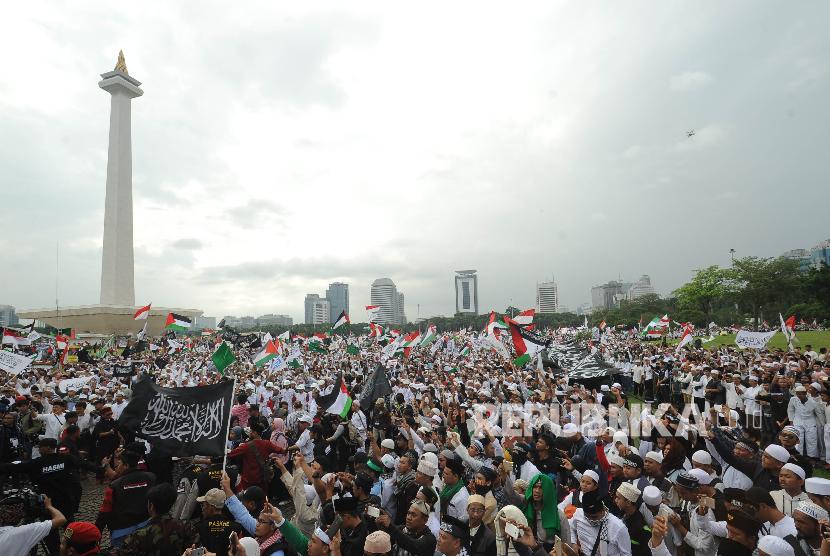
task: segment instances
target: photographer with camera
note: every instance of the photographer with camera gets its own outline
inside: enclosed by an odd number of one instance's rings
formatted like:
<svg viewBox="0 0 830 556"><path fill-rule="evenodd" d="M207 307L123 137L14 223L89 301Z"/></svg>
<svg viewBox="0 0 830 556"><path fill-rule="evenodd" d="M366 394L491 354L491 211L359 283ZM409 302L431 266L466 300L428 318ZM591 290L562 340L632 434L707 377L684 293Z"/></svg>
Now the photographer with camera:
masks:
<svg viewBox="0 0 830 556"><path fill-rule="evenodd" d="M5 556L26 556L37 544L45 539L51 532L56 531L67 522L66 518L58 509L53 506L50 498L46 496L40 496L28 491L23 491L19 494L13 494L0 502L2 509L2 521L0 521L0 545ZM33 507L41 503L50 516L51 520L39 521L16 526L12 525L28 517L26 515ZM16 513L15 506L19 507Z"/></svg>

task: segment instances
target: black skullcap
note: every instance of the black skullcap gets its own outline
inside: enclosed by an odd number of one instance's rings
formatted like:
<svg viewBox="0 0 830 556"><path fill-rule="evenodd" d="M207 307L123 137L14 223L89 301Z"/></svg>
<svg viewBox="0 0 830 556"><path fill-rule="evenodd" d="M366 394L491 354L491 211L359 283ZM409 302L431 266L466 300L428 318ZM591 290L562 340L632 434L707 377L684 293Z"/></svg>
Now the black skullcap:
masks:
<svg viewBox="0 0 830 556"><path fill-rule="evenodd" d="M590 514L595 514L605 509L605 506L598 490L594 490L583 494L581 503L583 508L583 512Z"/></svg>
<svg viewBox="0 0 830 556"><path fill-rule="evenodd" d="M696 490L699 486L699 482L697 478L685 471L679 474L675 480L675 484L690 490Z"/></svg>
<svg viewBox="0 0 830 556"><path fill-rule="evenodd" d="M747 490L745 494L745 498L746 502L756 505L765 504L772 507L776 505L773 499L768 491L760 487L754 486Z"/></svg>
<svg viewBox="0 0 830 556"><path fill-rule="evenodd" d="M469 535L469 526L464 522L450 515L447 515L443 517L440 527L441 531L443 531L462 541L462 543L468 539Z"/></svg>
<svg viewBox="0 0 830 556"><path fill-rule="evenodd" d="M460 477L464 475L464 466L463 462L459 459L451 459L453 460L448 459L446 463L446 467L452 471L455 475Z"/></svg>
<svg viewBox="0 0 830 556"><path fill-rule="evenodd" d="M336 513L348 513L352 514L356 513L358 501L356 497L351 496L347 497L339 497L333 499L334 509Z"/></svg>
<svg viewBox="0 0 830 556"><path fill-rule="evenodd" d="M731 525L752 536L756 536L762 527L762 523L753 518L751 515L741 510L734 510L727 513L727 524Z"/></svg>
<svg viewBox="0 0 830 556"><path fill-rule="evenodd" d="M497 478L497 474L495 470L489 466L483 465L477 472L481 474L487 480L491 482Z"/></svg>

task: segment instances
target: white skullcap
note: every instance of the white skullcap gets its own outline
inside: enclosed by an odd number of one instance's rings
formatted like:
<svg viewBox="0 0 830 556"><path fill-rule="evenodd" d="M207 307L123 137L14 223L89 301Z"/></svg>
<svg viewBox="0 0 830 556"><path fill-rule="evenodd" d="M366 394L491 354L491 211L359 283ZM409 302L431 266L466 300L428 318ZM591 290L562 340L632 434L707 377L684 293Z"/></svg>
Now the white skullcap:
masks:
<svg viewBox="0 0 830 556"><path fill-rule="evenodd" d="M568 423L563 426L562 431L562 436L566 438L571 437L577 434L578 428L574 423Z"/></svg>
<svg viewBox="0 0 830 556"><path fill-rule="evenodd" d="M255 539L251 537L244 537L239 539L239 545L243 548L244 552L244 556L260 556L261 553L259 545Z"/></svg>
<svg viewBox="0 0 830 556"><path fill-rule="evenodd" d="M788 462L791 456L788 450L780 445L775 444L771 444L765 449L765 453L776 460L782 463Z"/></svg>
<svg viewBox="0 0 830 556"><path fill-rule="evenodd" d="M805 485L805 491L810 494L825 496L830 495L830 480L824 478L814 477L806 478Z"/></svg>
<svg viewBox="0 0 830 556"><path fill-rule="evenodd" d="M616 454L610 454L606 457L610 465L616 465L620 467L624 467L626 461L622 457Z"/></svg>
<svg viewBox="0 0 830 556"><path fill-rule="evenodd" d="M769 556L794 556L794 549L789 543L782 538L771 535L762 536L758 543L757 548Z"/></svg>
<svg viewBox="0 0 830 556"><path fill-rule="evenodd" d="M331 540L329 536L319 527L315 529L314 534L317 538L321 540L324 544L329 545L331 544Z"/></svg>
<svg viewBox="0 0 830 556"><path fill-rule="evenodd" d="M644 489L642 493L643 500L647 505L651 506L655 506L659 505L662 501L662 495L660 491L656 486L652 485L647 485Z"/></svg>
<svg viewBox="0 0 830 556"><path fill-rule="evenodd" d="M306 501L306 504L310 506L314 501L317 497L316 491L312 485L304 485L304 493Z"/></svg>
<svg viewBox="0 0 830 556"><path fill-rule="evenodd" d="M712 465L712 460L711 456L708 452L701 450L697 450L692 456L692 462L693 462L705 465Z"/></svg>
<svg viewBox="0 0 830 556"><path fill-rule="evenodd" d="M817 382L812 382L809 386L820 392L821 390L822 392L822 386Z"/></svg>
<svg viewBox="0 0 830 556"><path fill-rule="evenodd" d="M824 519L828 519L828 512L820 506L810 501L802 501L794 510L802 513L818 521Z"/></svg>
<svg viewBox="0 0 830 556"><path fill-rule="evenodd" d="M801 467L793 463L786 463L781 469L786 469L790 471L798 476L803 480L805 479L806 475L805 470Z"/></svg>
<svg viewBox="0 0 830 556"><path fill-rule="evenodd" d="M387 438L381 441L381 447L394 450L395 446L394 440Z"/></svg>
<svg viewBox="0 0 830 556"><path fill-rule="evenodd" d="M798 393L801 392L806 392L806 388L803 385L799 384L794 388L794 392Z"/></svg>
<svg viewBox="0 0 830 556"><path fill-rule="evenodd" d="M663 456L661 452L654 451L650 451L645 455L645 459L650 459L658 463L662 464L663 460Z"/></svg>
<svg viewBox="0 0 830 556"><path fill-rule="evenodd" d="M599 484L599 475L594 471L589 469L583 473L583 476L586 476L592 479L595 483Z"/></svg>
<svg viewBox="0 0 830 556"><path fill-rule="evenodd" d="M696 479L700 485L709 485L713 480L711 476L705 471L701 469L697 468L692 469L687 472Z"/></svg>
<svg viewBox="0 0 830 556"><path fill-rule="evenodd" d="M381 461L386 468L394 468L395 466L395 457L390 454L385 454L381 459Z"/></svg>
<svg viewBox="0 0 830 556"><path fill-rule="evenodd" d="M628 482L622 482L619 486L616 492L630 502L635 503L638 499L641 493L635 486Z"/></svg>
<svg viewBox="0 0 830 556"><path fill-rule="evenodd" d="M616 431L613 435L613 442L615 445L618 441L625 445L628 446L628 438L625 432L623 431Z"/></svg>

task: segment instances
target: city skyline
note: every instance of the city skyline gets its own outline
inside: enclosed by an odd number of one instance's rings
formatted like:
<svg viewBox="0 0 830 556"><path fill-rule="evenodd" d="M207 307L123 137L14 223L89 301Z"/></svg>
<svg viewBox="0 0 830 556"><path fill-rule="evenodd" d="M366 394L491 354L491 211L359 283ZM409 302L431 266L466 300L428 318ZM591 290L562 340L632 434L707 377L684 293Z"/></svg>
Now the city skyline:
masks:
<svg viewBox="0 0 830 556"><path fill-rule="evenodd" d="M544 2L507 13L495 5L475 5L475 23L470 25L468 5L443 6L440 22L424 7L342 5L331 11L304 4L246 6L229 18L219 7L184 1L162 10L142 10L132 5L48 6L32 2L10 5L0 43L11 55L0 78L0 164L4 178L4 226L26 235L0 237L5 269L1 301L25 310L85 304L99 298L104 221L109 99L94 83L120 50L147 92L132 105L133 230L136 304L200 308L206 315L288 313L300 321L302 296L336 281L352 284L351 311L369 304L369 285L378 276L391 276L405 293L411 317L452 314L455 300L447 277L458 267L478 269L480 310L535 306L535 283L556 268L560 304L576 308L589 299L590 287L615 277L648 274L664 296L687 281L695 268L729 264L731 255L775 256L822 241L826 190L824 161L830 50L822 25L830 13L826 3L807 3L800 9L740 1L724 6L630 4L596 7ZM511 232L505 224L522 222L530 231ZM277 242L279 249L262 249L263 237ZM764 226L798 210L784 225ZM464 218L495 225L461 225Z"/></svg>

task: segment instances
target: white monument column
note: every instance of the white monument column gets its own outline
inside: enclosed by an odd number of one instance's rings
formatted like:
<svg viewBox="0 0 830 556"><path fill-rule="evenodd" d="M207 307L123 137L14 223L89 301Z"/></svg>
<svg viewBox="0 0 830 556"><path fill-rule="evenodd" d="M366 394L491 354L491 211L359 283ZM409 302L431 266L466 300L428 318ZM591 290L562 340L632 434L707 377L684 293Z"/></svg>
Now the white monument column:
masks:
<svg viewBox="0 0 830 556"><path fill-rule="evenodd" d="M134 279L132 180L131 125L131 100L144 94L139 87L141 83L129 76L122 52L119 52L118 61L114 70L101 75L100 87L111 94L111 105L108 154L100 300L101 305L135 306Z"/></svg>

